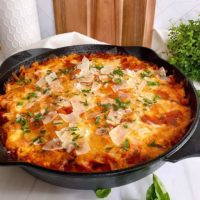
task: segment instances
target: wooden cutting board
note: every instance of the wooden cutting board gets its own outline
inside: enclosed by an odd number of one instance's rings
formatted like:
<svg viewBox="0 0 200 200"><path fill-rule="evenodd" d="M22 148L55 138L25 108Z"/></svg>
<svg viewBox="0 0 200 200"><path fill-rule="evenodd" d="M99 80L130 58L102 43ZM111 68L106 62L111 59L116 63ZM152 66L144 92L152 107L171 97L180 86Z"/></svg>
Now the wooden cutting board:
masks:
<svg viewBox="0 0 200 200"><path fill-rule="evenodd" d="M56 33L63 33L67 32L76 31L84 34L94 38L98 40L106 42L111 44L124 45L138 45L150 47L152 38L152 34L154 18L156 0L54 0L54 9L56 28Z"/></svg>

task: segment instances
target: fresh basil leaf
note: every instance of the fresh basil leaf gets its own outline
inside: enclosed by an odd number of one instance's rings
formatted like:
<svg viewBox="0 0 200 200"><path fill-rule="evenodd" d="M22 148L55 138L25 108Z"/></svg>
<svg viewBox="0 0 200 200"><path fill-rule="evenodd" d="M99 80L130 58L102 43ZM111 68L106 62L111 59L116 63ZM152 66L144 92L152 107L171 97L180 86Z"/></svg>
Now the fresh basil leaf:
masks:
<svg viewBox="0 0 200 200"><path fill-rule="evenodd" d="M97 189L95 192L96 196L99 198L104 198L108 196L110 194L111 190L110 188L104 188L100 189Z"/></svg>
<svg viewBox="0 0 200 200"><path fill-rule="evenodd" d="M152 184L147 191L146 196L146 200L155 200L158 198L156 196L154 184Z"/></svg>
<svg viewBox="0 0 200 200"><path fill-rule="evenodd" d="M146 196L146 200L170 200L170 197L164 186L158 177L154 174L153 177L153 183L149 188L147 191Z"/></svg>
<svg viewBox="0 0 200 200"><path fill-rule="evenodd" d="M155 192L157 196L157 199L160 200L170 200L169 194L167 192L164 186L158 177L154 174L153 177L153 183L155 188Z"/></svg>

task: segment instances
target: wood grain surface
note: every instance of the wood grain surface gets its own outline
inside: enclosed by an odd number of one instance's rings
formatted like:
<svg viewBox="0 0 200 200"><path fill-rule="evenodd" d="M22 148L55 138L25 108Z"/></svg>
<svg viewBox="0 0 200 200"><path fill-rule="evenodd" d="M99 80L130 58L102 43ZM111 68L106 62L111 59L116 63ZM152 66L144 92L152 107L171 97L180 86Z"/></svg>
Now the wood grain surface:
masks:
<svg viewBox="0 0 200 200"><path fill-rule="evenodd" d="M151 43L155 9L156 0L54 0L54 8L56 28L56 33L63 33L67 32L76 31L84 34L94 38L111 44L126 45L140 45L150 47Z"/></svg>

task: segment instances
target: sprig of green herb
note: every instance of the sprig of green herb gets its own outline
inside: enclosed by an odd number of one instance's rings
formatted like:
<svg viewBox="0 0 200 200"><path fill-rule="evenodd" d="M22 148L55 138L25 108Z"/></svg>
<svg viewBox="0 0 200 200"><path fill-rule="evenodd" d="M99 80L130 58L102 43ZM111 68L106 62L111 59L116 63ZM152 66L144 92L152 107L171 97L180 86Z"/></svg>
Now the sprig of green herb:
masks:
<svg viewBox="0 0 200 200"><path fill-rule="evenodd" d="M199 57L200 53L200 22L200 18L196 19L198 20L190 20L186 23L185 23L181 21L179 25L176 26L174 23L169 30L169 39L167 45L169 52L169 62L182 70L183 73L191 79L193 80L200 81L200 61Z"/></svg>

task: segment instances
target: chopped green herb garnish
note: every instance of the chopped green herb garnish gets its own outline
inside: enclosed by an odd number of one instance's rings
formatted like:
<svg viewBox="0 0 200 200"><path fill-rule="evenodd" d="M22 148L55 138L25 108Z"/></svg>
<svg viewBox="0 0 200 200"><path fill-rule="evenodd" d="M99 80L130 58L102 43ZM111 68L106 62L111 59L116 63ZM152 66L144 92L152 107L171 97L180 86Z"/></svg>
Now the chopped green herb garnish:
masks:
<svg viewBox="0 0 200 200"><path fill-rule="evenodd" d="M100 69L104 68L104 66L96 65L93 67L99 70L102 70Z"/></svg>
<svg viewBox="0 0 200 200"><path fill-rule="evenodd" d="M111 105L112 104L108 103L106 104L101 104L99 105L103 108L103 112L106 112L110 109Z"/></svg>
<svg viewBox="0 0 200 200"><path fill-rule="evenodd" d="M88 106L89 104L86 98L85 101L80 101L80 104L81 102L84 106Z"/></svg>
<svg viewBox="0 0 200 200"><path fill-rule="evenodd" d="M79 138L83 138L82 137L80 134L76 134L72 139L73 142L79 139Z"/></svg>
<svg viewBox="0 0 200 200"><path fill-rule="evenodd" d="M27 94L26 99L29 100L32 98L38 97L36 96L38 95L34 92L31 92Z"/></svg>
<svg viewBox="0 0 200 200"><path fill-rule="evenodd" d="M144 98L143 101L144 102L143 105L146 106L150 106L155 103L156 103L159 98L160 100L160 96L159 95L155 95L152 100L150 99Z"/></svg>
<svg viewBox="0 0 200 200"><path fill-rule="evenodd" d="M123 127L127 129L128 128L128 124L124 124Z"/></svg>
<svg viewBox="0 0 200 200"><path fill-rule="evenodd" d="M72 143L76 149L80 148L79 144L78 144L74 141L72 141Z"/></svg>
<svg viewBox="0 0 200 200"><path fill-rule="evenodd" d="M80 91L84 93L88 93L92 90L90 89L86 90L88 89L84 89Z"/></svg>
<svg viewBox="0 0 200 200"><path fill-rule="evenodd" d="M22 116L20 116L16 118L16 122L20 124L21 126L21 130L24 132L22 133L26 133L30 132L30 127L26 118L27 117L20 115Z"/></svg>
<svg viewBox="0 0 200 200"><path fill-rule="evenodd" d="M152 75L153 75L151 71L147 70L145 70L140 74L141 78L148 77L152 77Z"/></svg>
<svg viewBox="0 0 200 200"><path fill-rule="evenodd" d="M109 124L107 122L104 126L104 128L108 128L109 126Z"/></svg>
<svg viewBox="0 0 200 200"><path fill-rule="evenodd" d="M45 94L51 89L49 88L47 88L43 90L42 93Z"/></svg>
<svg viewBox="0 0 200 200"><path fill-rule="evenodd" d="M58 69L60 70L56 73L59 75L64 74L65 76L68 72L68 70L67 69Z"/></svg>
<svg viewBox="0 0 200 200"><path fill-rule="evenodd" d="M162 148L162 145L161 145L157 143L155 142L157 141L153 141L147 145L150 147Z"/></svg>
<svg viewBox="0 0 200 200"><path fill-rule="evenodd" d="M160 100L160 96L159 95L155 95L153 98L153 102L156 103L159 98Z"/></svg>
<svg viewBox="0 0 200 200"><path fill-rule="evenodd" d="M147 81L147 85L150 86L159 86L161 84L159 82L149 81Z"/></svg>
<svg viewBox="0 0 200 200"><path fill-rule="evenodd" d="M16 122L22 124L20 125L25 125L27 123L27 119L24 117L21 116L16 118Z"/></svg>
<svg viewBox="0 0 200 200"><path fill-rule="evenodd" d="M43 142L41 137L37 137L33 139L32 142L36 144L41 144Z"/></svg>
<svg viewBox="0 0 200 200"><path fill-rule="evenodd" d="M115 82L113 83L120 84L122 83L122 79L121 78L117 78L113 80Z"/></svg>
<svg viewBox="0 0 200 200"><path fill-rule="evenodd" d="M34 121L37 122L43 119L43 115L40 113L36 113L34 116Z"/></svg>
<svg viewBox="0 0 200 200"><path fill-rule="evenodd" d="M57 77L53 79L51 80L54 81L58 79Z"/></svg>
<svg viewBox="0 0 200 200"><path fill-rule="evenodd" d="M18 106L22 106L23 104L23 102L17 102L16 106L17 105Z"/></svg>
<svg viewBox="0 0 200 200"><path fill-rule="evenodd" d="M30 128L29 124L25 124L25 125L21 127L21 129L23 132L24 133L29 133L30 132Z"/></svg>
<svg viewBox="0 0 200 200"><path fill-rule="evenodd" d="M27 112L26 114L28 117L32 117L32 113L31 112Z"/></svg>
<svg viewBox="0 0 200 200"><path fill-rule="evenodd" d="M49 111L47 106L44 111L44 114L42 115L46 115Z"/></svg>
<svg viewBox="0 0 200 200"><path fill-rule="evenodd" d="M78 130L79 128L75 126L73 127L69 127L68 130L73 132Z"/></svg>
<svg viewBox="0 0 200 200"><path fill-rule="evenodd" d="M97 189L95 192L96 196L99 198L104 198L108 196L110 194L111 190L110 188L105 189L101 188L103 189Z"/></svg>
<svg viewBox="0 0 200 200"><path fill-rule="evenodd" d="M118 98L115 99L116 104L113 104L113 109L115 110L122 109L126 109L127 107L130 103L130 101L123 102L123 101Z"/></svg>
<svg viewBox="0 0 200 200"><path fill-rule="evenodd" d="M97 116L95 120L95 123L96 125L99 124L101 119L100 116Z"/></svg>
<svg viewBox="0 0 200 200"><path fill-rule="evenodd" d="M145 98L143 99L144 103L143 104L144 106L148 106L153 104L153 101L149 99Z"/></svg>
<svg viewBox="0 0 200 200"><path fill-rule="evenodd" d="M126 151L128 151L128 150L130 146L129 140L126 138L122 145L122 149Z"/></svg>
<svg viewBox="0 0 200 200"><path fill-rule="evenodd" d="M118 69L113 70L113 73L114 75L123 76L124 73L123 73L122 69L118 68Z"/></svg>

